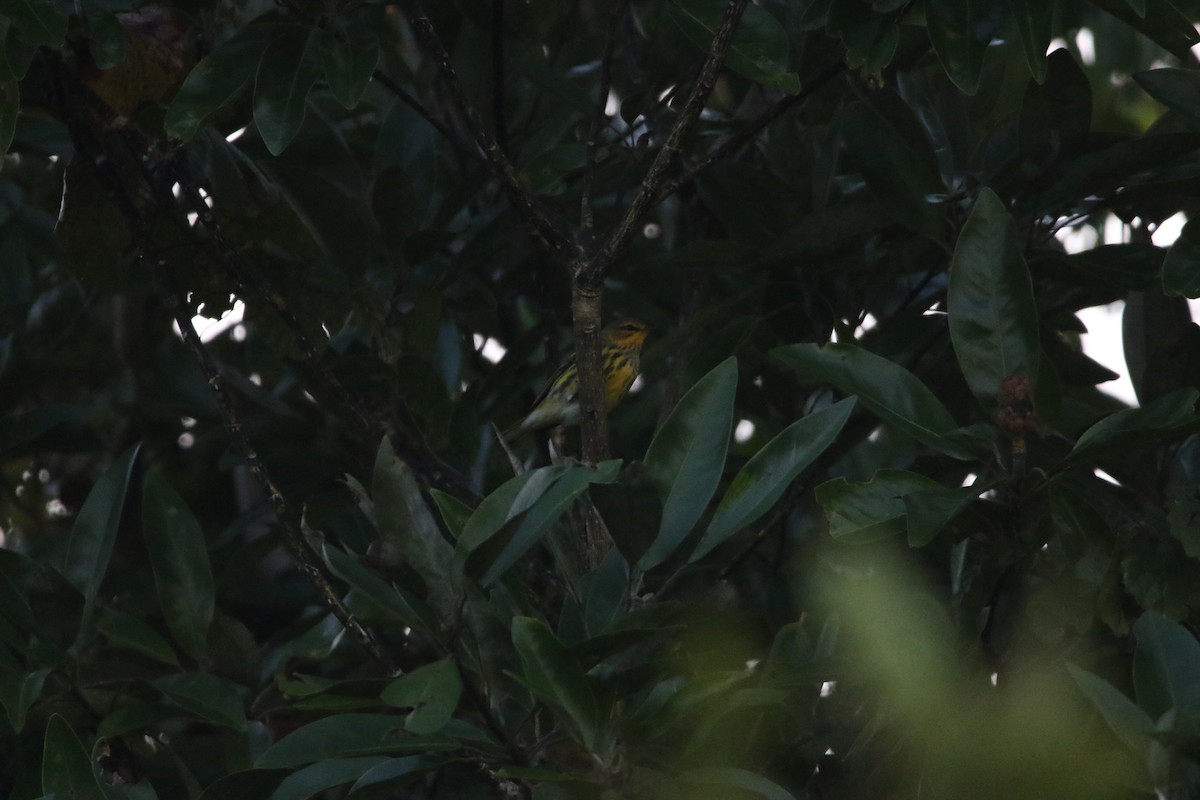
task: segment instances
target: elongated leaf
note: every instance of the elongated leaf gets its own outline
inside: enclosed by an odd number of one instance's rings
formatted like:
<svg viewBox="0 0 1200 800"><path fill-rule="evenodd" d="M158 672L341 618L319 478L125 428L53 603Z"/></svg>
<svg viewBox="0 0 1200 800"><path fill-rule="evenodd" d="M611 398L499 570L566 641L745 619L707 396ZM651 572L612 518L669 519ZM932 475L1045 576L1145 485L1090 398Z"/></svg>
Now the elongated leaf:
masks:
<svg viewBox="0 0 1200 800"><path fill-rule="evenodd" d="M1190 298L1200 297L1200 219L1193 219L1185 225L1178 239L1172 244L1163 262L1162 284L1164 292L1170 295L1180 295ZM1200 104L1200 84L1198 84L1197 101Z"/></svg>
<svg viewBox="0 0 1200 800"><path fill-rule="evenodd" d="M214 585L205 538L198 521L168 482L158 472L151 472L146 477L143 488L143 531L154 574L155 583L164 618L172 634L184 650L199 660L206 651L208 632L214 612Z"/></svg>
<svg viewBox="0 0 1200 800"><path fill-rule="evenodd" d="M754 81L795 94L800 90L800 81L797 73L788 71L789 42L786 31L770 12L758 5L751 4L746 7L727 53L725 65L730 69ZM672 19L692 42L706 52L710 49L717 28L721 25L728 2L724 0L673 0L668 7Z"/></svg>
<svg viewBox="0 0 1200 800"><path fill-rule="evenodd" d="M1067 669L1076 683L1097 708L1111 729L1126 745L1129 749L1144 759L1148 753L1155 724L1146 712L1105 680L1072 664L1068 664Z"/></svg>
<svg viewBox="0 0 1200 800"><path fill-rule="evenodd" d="M241 693L236 685L216 676L203 673L187 673L167 676L154 681L154 685L165 695L185 709L215 723L243 732L247 725Z"/></svg>
<svg viewBox="0 0 1200 800"><path fill-rule="evenodd" d="M932 541L947 524L981 494L997 484L997 481L976 481L973 485L956 489L940 488L926 491L920 490L908 493L903 499L907 518L908 542L911 547L921 547Z"/></svg>
<svg viewBox="0 0 1200 800"><path fill-rule="evenodd" d="M0 79L0 155L7 153L13 140L20 108L20 89L19 82L14 78Z"/></svg>
<svg viewBox="0 0 1200 800"><path fill-rule="evenodd" d="M914 141L903 136L891 120L865 100L849 105L842 113L842 130L848 152L872 192L894 221L932 239L940 239L944 234L944 213L930 202L931 197L945 192L932 149L927 142Z"/></svg>
<svg viewBox="0 0 1200 800"><path fill-rule="evenodd" d="M250 24L227 42L198 62L179 89L167 109L164 121L165 132L172 138L189 141L212 116L238 98L251 80L268 45L284 31L296 27L294 23L282 22L278 18L265 17Z"/></svg>
<svg viewBox="0 0 1200 800"><path fill-rule="evenodd" d="M974 95L979 87L985 52L998 26L995 4L984 0L926 0L925 9L930 39L938 58L950 79L966 94Z"/></svg>
<svg viewBox="0 0 1200 800"><path fill-rule="evenodd" d="M0 669L0 703L3 707L13 731L19 733L24 726L28 710L37 700L41 693L48 675L53 670L50 666L28 672L9 671Z"/></svg>
<svg viewBox="0 0 1200 800"><path fill-rule="evenodd" d="M355 108L366 89L379 59L379 44L377 32L362 24L349 24L339 27L334 23L327 26L322 33L320 44L320 53L324 71L331 93L347 109Z"/></svg>
<svg viewBox="0 0 1200 800"><path fill-rule="evenodd" d="M829 521L829 532L833 538L849 543L867 543L899 534L906 529L906 517L905 496L913 492L936 490L942 488L934 481L924 476L902 470L878 470L869 482L851 483L841 477L817 486L816 498L823 508Z"/></svg>
<svg viewBox="0 0 1200 800"><path fill-rule="evenodd" d="M430 752L452 749L458 745L451 739L413 736L405 731L402 716L357 713L328 716L306 725L291 733L262 753L254 763L258 769L290 768L327 759L394 753Z"/></svg>
<svg viewBox="0 0 1200 800"><path fill-rule="evenodd" d="M903 367L852 344L830 344L820 348L814 344L797 344L773 349L771 355L796 369L805 380L829 383L846 393L856 395L862 404L882 419L917 441L954 458L967 460L973 457L969 451L949 437L958 429L951 414L924 383Z"/></svg>
<svg viewBox="0 0 1200 800"><path fill-rule="evenodd" d="M350 796L367 796L368 787L379 787L384 784L400 785L419 775L453 761L452 758L417 755L390 759L364 772L351 788ZM356 794L360 790L365 790L363 795Z"/></svg>
<svg viewBox="0 0 1200 800"><path fill-rule="evenodd" d="M319 74L319 29L297 28L286 31L271 43L264 52L256 73L253 116L259 132L272 155L279 155L297 135L304 118L308 93Z"/></svg>
<svg viewBox="0 0 1200 800"><path fill-rule="evenodd" d="M727 789L732 788L741 796L747 793L772 800L795 800L794 796L782 787L756 773L743 769L727 767L709 767L688 770L679 774L679 780L684 783L709 786L719 786ZM706 792L700 791L699 796L706 796Z"/></svg>
<svg viewBox="0 0 1200 800"><path fill-rule="evenodd" d="M1030 276L1019 247L1015 224L1002 202L990 189L984 187L961 233L953 256L947 299L951 340L961 369L972 391L987 410L994 409L1001 382L1009 375L1022 374L1033 380L1037 377L1040 354L1037 315Z"/></svg>
<svg viewBox="0 0 1200 800"><path fill-rule="evenodd" d="M1054 0L1008 0L1009 7L1015 22L1031 75L1039 85L1045 82L1047 69L1047 54L1052 32L1052 23L1055 6Z"/></svg>
<svg viewBox="0 0 1200 800"><path fill-rule="evenodd" d="M520 659L526 684L540 697L550 703L564 716L569 728L584 746L594 753L604 744L605 732L602 727L598 702L580 665L543 622L529 617L515 617L512 623L512 640Z"/></svg>
<svg viewBox="0 0 1200 800"><path fill-rule="evenodd" d="M73 800L106 800L106 796L99 785L90 756L68 722L58 713L51 715L46 729L42 765L42 795Z"/></svg>
<svg viewBox="0 0 1200 800"><path fill-rule="evenodd" d="M390 760L384 756L366 756L362 757L325 760L296 771L286 777L269 796L266 800L307 800L328 789L357 780L365 772Z"/></svg>
<svg viewBox="0 0 1200 800"><path fill-rule="evenodd" d="M446 493L436 489L431 489L429 493L437 506L444 524L452 536L456 539L460 538L466 523L473 513L473 509L462 501Z"/></svg>
<svg viewBox="0 0 1200 800"><path fill-rule="evenodd" d="M452 661L444 660L422 666L390 683L380 695L380 699L389 705L411 709L404 719L405 729L414 734L430 734L441 730L451 718L457 706L462 687L458 669Z"/></svg>
<svg viewBox="0 0 1200 800"><path fill-rule="evenodd" d="M1193 71L1177 68L1161 68L1134 73L1132 77L1141 88L1165 106L1194 120L1200 121L1200 76Z"/></svg>
<svg viewBox="0 0 1200 800"><path fill-rule="evenodd" d="M1184 627L1153 611L1145 611L1133 626L1136 643L1133 665L1133 678L1138 704L1153 720L1171 709L1182 715L1200 716L1200 642Z"/></svg>
<svg viewBox="0 0 1200 800"><path fill-rule="evenodd" d="M42 45L57 48L63 45L68 25L68 18L49 0L0 0L0 13L10 19L21 40L32 45Z"/></svg>
<svg viewBox="0 0 1200 800"><path fill-rule="evenodd" d="M425 503L410 468L395 456L389 439L385 436L378 451L372 483L372 497L377 528L380 536L380 560L386 565L394 567L407 564L421 574L428 588L430 604L444 617L452 613L458 605L459 588L453 566L454 554L452 546L445 539Z"/></svg>
<svg viewBox="0 0 1200 800"><path fill-rule="evenodd" d="M522 558L558 520L576 498L594 483L610 483L616 479L621 463L618 459L600 463L596 469L585 467L573 467L561 475L527 512L504 547L487 567L481 581L482 586L489 586Z"/></svg>
<svg viewBox="0 0 1200 800"><path fill-rule="evenodd" d="M461 572L472 552L498 532L505 524L518 515L528 510L568 467L555 465L529 471L508 480L482 500L466 522L455 548L456 563Z"/></svg>
<svg viewBox="0 0 1200 800"><path fill-rule="evenodd" d="M166 664L178 666L178 660L168 641L139 619L110 608L102 608L98 615L97 628L113 644L135 650Z"/></svg>
<svg viewBox="0 0 1200 800"><path fill-rule="evenodd" d="M1057 49L1047 59L1047 73L1042 86L1032 82L1027 86L1021 107L1019 125L1021 152L1023 158L1034 168L1043 168L1070 159L1084 146L1091 127L1093 107L1091 85L1087 75L1071 53L1065 49Z"/></svg>
<svg viewBox="0 0 1200 800"><path fill-rule="evenodd" d="M64 575L85 597L84 618L88 619L111 556L123 510L130 479L140 445L135 445L119 456L93 487L79 512L72 530L65 559Z"/></svg>
<svg viewBox="0 0 1200 800"><path fill-rule="evenodd" d="M775 504L795 478L834 441L847 421L855 403L854 398L847 398L830 407L811 414L793 423L769 442L745 464L722 498L706 533L691 557L692 562L699 559L745 526L755 521Z"/></svg>
<svg viewBox="0 0 1200 800"><path fill-rule="evenodd" d="M403 624L411 626L428 634L437 629L437 619L431 608L398 587L388 583L376 573L366 568L358 559L333 545L325 544L322 548L322 554L332 573L355 589L380 610L392 615Z"/></svg>
<svg viewBox="0 0 1200 800"><path fill-rule="evenodd" d="M1194 410L1200 391L1193 388L1184 388L1166 395L1141 408L1131 408L1114 413L1097 422L1080 436L1072 450L1058 468L1063 469L1086 461L1104 452L1133 445L1149 443L1161 438L1179 435L1195 427L1198 420Z"/></svg>
<svg viewBox="0 0 1200 800"><path fill-rule="evenodd" d="M1155 42L1172 54L1182 59L1188 59L1190 48L1200 42L1200 36L1188 18L1168 0L1144 0L1140 14L1130 7L1129 0L1088 0L1092 5L1098 7Z"/></svg>
<svg viewBox="0 0 1200 800"><path fill-rule="evenodd" d="M734 395L737 383L736 359L728 358L712 370L685 394L653 439L646 454L645 464L663 503L662 521L656 538L638 562L639 568L647 571L668 558L683 541L703 513L720 480L732 431Z"/></svg>

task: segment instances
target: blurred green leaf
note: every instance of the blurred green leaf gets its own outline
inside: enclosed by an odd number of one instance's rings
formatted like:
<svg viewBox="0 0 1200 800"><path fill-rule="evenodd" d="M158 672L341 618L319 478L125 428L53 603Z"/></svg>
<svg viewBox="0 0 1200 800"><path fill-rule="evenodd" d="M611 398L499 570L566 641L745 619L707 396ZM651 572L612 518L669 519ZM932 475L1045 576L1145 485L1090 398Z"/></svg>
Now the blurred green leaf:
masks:
<svg viewBox="0 0 1200 800"><path fill-rule="evenodd" d="M1163 262L1162 282L1164 292L1170 295L1180 295L1190 298L1200 297L1200 220L1192 220L1185 225L1179 237L1170 247ZM1197 102L1200 102L1200 84L1197 84Z"/></svg>
<svg viewBox="0 0 1200 800"><path fill-rule="evenodd" d="M1045 168L1050 164L1069 160L1086 145L1086 140L1091 127L1093 113L1092 90L1088 77L1067 49L1057 49L1045 61L1043 81L1030 83L1026 88L1020 111L1020 141L1022 155L1036 167ZM1042 2L1039 7L1046 8L1047 4Z"/></svg>
<svg viewBox="0 0 1200 800"><path fill-rule="evenodd" d="M403 717L378 714L340 714L326 717L307 724L275 743L257 758L254 766L259 769L292 768L312 762L377 754L414 752L420 753L454 749L457 745L450 739L408 735L405 731Z"/></svg>
<svg viewBox="0 0 1200 800"><path fill-rule="evenodd" d="M404 728L410 732L419 735L435 733L442 729L451 718L457 706L462 687L458 669L452 660L444 660L422 666L395 680L384 689L379 698L389 705L411 709L404 718Z"/></svg>
<svg viewBox="0 0 1200 800"><path fill-rule="evenodd" d="M417 755L390 759L362 773L350 790L350 797L375 797L369 793L377 789L394 791L399 786L428 771L435 769L453 761L453 758L442 758L430 756Z"/></svg>
<svg viewBox="0 0 1200 800"><path fill-rule="evenodd" d="M907 524L905 498L909 493L941 489L936 482L925 476L901 470L878 470L869 482L851 483L844 478L827 481L816 488L816 498L824 510L829 523L829 533L834 539L853 544L868 543L904 532Z"/></svg>
<svg viewBox="0 0 1200 800"><path fill-rule="evenodd" d="M264 50L256 73L254 93L254 121L270 153L277 156L283 152L296 136L304 119L308 93L319 75L319 45L322 37L318 28L296 27L285 31Z"/></svg>
<svg viewBox="0 0 1200 800"><path fill-rule="evenodd" d="M141 446L136 444L116 458L108 469L92 488L76 518L67 547L63 574L85 597L84 618L89 618L110 560L121 520L127 492L135 461Z"/></svg>
<svg viewBox="0 0 1200 800"><path fill-rule="evenodd" d="M771 355L794 368L807 380L829 383L846 393L857 396L861 403L883 420L917 441L954 458L966 460L972 458L970 452L951 438L958 426L947 409L920 379L897 364L852 344L831 343L822 347L812 344L797 344L773 349Z"/></svg>
<svg viewBox="0 0 1200 800"><path fill-rule="evenodd" d="M1154 726L1154 722L1145 711L1103 679L1072 664L1068 664L1067 668L1072 678L1101 714L1108 725L1127 747L1144 761L1148 758Z"/></svg>
<svg viewBox="0 0 1200 800"><path fill-rule="evenodd" d="M1195 407L1200 391L1191 388L1175 391L1143 407L1127 409L1108 415L1089 428L1079 437L1070 453L1059 466L1060 470L1093 459L1100 454L1119 448L1147 444L1160 438L1181 435L1193 429L1197 423Z"/></svg>
<svg viewBox="0 0 1200 800"><path fill-rule="evenodd" d="M268 800L306 800L334 787L355 781L367 771L390 760L383 756L365 756L356 758L333 759L319 762L298 770L287 776L266 799Z"/></svg>
<svg viewBox="0 0 1200 800"><path fill-rule="evenodd" d="M214 723L244 732L247 724L241 693L237 686L223 678L203 673L186 673L166 676L153 681L154 686L184 709Z"/></svg>
<svg viewBox="0 0 1200 800"><path fill-rule="evenodd" d="M0 155L6 154L11 146L17 125L21 102L20 86L16 79L0 79Z"/></svg>
<svg viewBox="0 0 1200 800"><path fill-rule="evenodd" d="M720 480L732 431L734 397L738 378L736 359L728 358L702 378L684 395L655 435L646 453L645 465L662 501L663 509L661 524L655 540L637 562L640 569L648 570L670 557L687 536L704 512Z"/></svg>
<svg viewBox="0 0 1200 800"><path fill-rule="evenodd" d="M41 787L44 796L74 800L106 800L106 795L99 785L90 756L68 722L58 713L51 715L45 732Z"/></svg>
<svg viewBox="0 0 1200 800"><path fill-rule="evenodd" d="M830 407L810 414L791 424L756 453L737 475L723 497L704 536L691 557L692 561L698 560L735 533L764 514L775 504L795 478L833 442L847 421L855 403L854 398L846 398Z"/></svg>
<svg viewBox="0 0 1200 800"><path fill-rule="evenodd" d="M1159 291L1128 292L1121 320L1122 342L1128 374L1140 404L1144 406L1174 391L1196 384L1200 371L1200 331L1194 325L1187 300L1180 296L1169 296Z"/></svg>
<svg viewBox="0 0 1200 800"><path fill-rule="evenodd" d="M1200 76L1191 70L1170 67L1166 67L1132 74L1135 82L1150 95L1167 107L1184 115L1195 121L1200 121Z"/></svg>
<svg viewBox="0 0 1200 800"><path fill-rule="evenodd" d="M775 783L753 772L743 769L727 767L708 767L688 770L680 773L678 777L681 782L698 786L721 787L718 792L733 789L740 794L747 793L772 800L795 800L794 796ZM702 797L708 793L702 789L698 789Z"/></svg>
<svg viewBox="0 0 1200 800"><path fill-rule="evenodd" d="M588 750L597 754L611 744L596 697L581 667L543 622L529 617L515 617L512 623L512 640L520 659L526 684L537 696L550 703L563 714L573 733Z"/></svg>
<svg viewBox="0 0 1200 800"><path fill-rule="evenodd" d="M143 482L143 531L154 572L155 583L164 618L175 639L192 658L202 658L207 648L208 630L214 611L214 586L205 537L198 521L168 482L158 472L150 471Z"/></svg>
<svg viewBox="0 0 1200 800"><path fill-rule="evenodd" d="M1153 719L1157 719L1169 710L1174 709L1181 714L1200 715L1200 683L1195 679L1200 673L1200 643L1186 628L1153 611L1146 611L1138 618L1133 630L1136 641L1133 663L1133 678L1138 705Z"/></svg>
<svg viewBox="0 0 1200 800"><path fill-rule="evenodd" d="M800 80L796 73L788 71L789 42L785 30L770 12L760 6L751 4L746 7L726 56L726 67L754 81L795 94L800 90ZM707 53L711 46L716 31L721 25L727 5L726 0L672 0L668 8L671 18L694 44Z"/></svg>
<svg viewBox="0 0 1200 800"><path fill-rule="evenodd" d="M178 666L178 660L168 641L139 619L111 608L103 608L98 614L97 629L114 644L135 650L165 664Z"/></svg>
<svg viewBox="0 0 1200 800"><path fill-rule="evenodd" d="M7 416L0 420L0 456L6 459L14 457L39 439L44 434L62 425L83 420L96 412L92 406L78 405L48 405L42 408L24 413Z"/></svg>
<svg viewBox="0 0 1200 800"><path fill-rule="evenodd" d="M373 604L405 624L428 633L437 629L436 617L430 608L419 604L415 598L400 590L366 567L354 556L337 547L326 543L321 551L332 573L358 591Z"/></svg>
<svg viewBox="0 0 1200 800"><path fill-rule="evenodd" d="M1182 59L1187 59L1190 48L1200 42L1200 35L1184 13L1168 0L1145 0L1140 14L1131 9L1128 0L1088 0L1092 5L1101 9L1142 34L1172 54Z"/></svg>
<svg viewBox="0 0 1200 800"><path fill-rule="evenodd" d="M1006 376L1020 374L1034 381L1038 374L1039 346L1038 319L1031 280L1018 244L1015 224L1002 202L989 188L983 188L957 242L951 266L947 301L951 339L958 362L970 388L982 405L989 410L996 407L996 395Z"/></svg>

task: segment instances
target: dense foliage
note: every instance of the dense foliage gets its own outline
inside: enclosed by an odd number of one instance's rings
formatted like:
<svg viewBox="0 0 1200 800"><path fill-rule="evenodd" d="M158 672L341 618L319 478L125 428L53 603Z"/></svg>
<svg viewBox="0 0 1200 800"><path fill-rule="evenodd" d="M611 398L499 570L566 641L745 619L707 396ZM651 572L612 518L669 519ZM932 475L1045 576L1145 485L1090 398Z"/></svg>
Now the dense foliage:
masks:
<svg viewBox="0 0 1200 800"><path fill-rule="evenodd" d="M1191 225L1167 248L1151 236L1172 215L1200 213L1200 89L1196 0L471 0L381 3L0 0L0 533L0 795L13 798L771 798L1194 797L1200 790L1200 371L1200 340L1186 301L1200 295L1200 233ZM604 317L637 316L654 326L638 389L608 416L612 457L591 466L570 456L607 450L601 419L556 438L562 458L527 436L509 459L493 431L517 421L555 365L581 340L586 382L602 298ZM1079 309L1120 301L1135 408L1102 392L1114 375L1081 352ZM1118 223L1126 241L1066 252L1062 232L1093 242ZM237 306L240 323L201 337L193 317L218 318Z"/></svg>

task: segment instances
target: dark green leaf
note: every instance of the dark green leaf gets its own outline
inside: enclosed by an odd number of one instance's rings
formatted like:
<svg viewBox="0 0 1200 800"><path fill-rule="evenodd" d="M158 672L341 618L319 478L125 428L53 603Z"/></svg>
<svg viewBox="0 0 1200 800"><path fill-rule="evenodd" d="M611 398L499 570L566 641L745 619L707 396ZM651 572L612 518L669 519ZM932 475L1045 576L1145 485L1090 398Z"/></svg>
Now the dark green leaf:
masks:
<svg viewBox="0 0 1200 800"><path fill-rule="evenodd" d="M1187 300L1179 296L1168 296L1159 291L1128 292L1121 320L1123 350L1130 379L1139 401L1144 406L1172 392L1195 384L1200 373L1200 332L1193 323Z"/></svg>
<svg viewBox="0 0 1200 800"><path fill-rule="evenodd" d="M645 458L645 465L663 503L662 521L656 539L638 562L639 569L648 570L667 559L684 540L703 513L720 480L731 435L733 418L733 404L738 375L736 360L730 357L708 373L685 394L652 440Z"/></svg>
<svg viewBox="0 0 1200 800"><path fill-rule="evenodd" d="M924 476L902 470L878 470L869 482L850 483L844 478L838 478L822 484L816 488L816 498L824 510L829 523L829 533L836 540L854 544L871 542L898 534L906 529L906 517L905 496L913 492L941 489L936 482Z"/></svg>
<svg viewBox="0 0 1200 800"><path fill-rule="evenodd" d="M1200 642L1184 627L1153 611L1146 611L1138 618L1133 630L1136 641L1133 664L1133 677L1138 705L1153 719L1157 719L1168 710L1174 709L1181 714L1200 715Z"/></svg>
<svg viewBox="0 0 1200 800"><path fill-rule="evenodd" d="M214 612L214 586L205 537L199 523L184 502L166 480L158 472L149 472L143 484L143 530L154 573L155 583L164 618L173 635L182 648L196 659L202 658L207 648L208 631Z"/></svg>
<svg viewBox="0 0 1200 800"><path fill-rule="evenodd" d="M984 187L961 233L953 256L947 300L951 340L961 369L972 391L986 409L996 408L996 395L1003 380L1010 375L1021 374L1033 382L1038 374L1040 352L1037 313L1030 276L1021 253L1014 222L1001 201L990 189Z"/></svg>
<svg viewBox="0 0 1200 800"><path fill-rule="evenodd" d="M1193 428L1198 420L1194 411L1200 392L1192 387L1175 391L1143 407L1127 409L1111 414L1090 427L1080 436L1072 450L1058 468L1064 469L1094 458L1099 454L1120 448L1149 443L1160 438L1179 435Z"/></svg>
<svg viewBox="0 0 1200 800"><path fill-rule="evenodd" d="M376 796L368 793L375 789L393 789L419 775L448 763L454 759L419 755L390 759L364 772L351 788L350 793L352 797Z"/></svg>
<svg viewBox="0 0 1200 800"><path fill-rule="evenodd" d="M800 90L800 82L796 73L788 71L789 42L786 31L769 11L759 5L751 4L746 7L726 56L726 67L757 82L795 94ZM724 0L672 0L669 10L672 19L692 42L705 52L709 51L716 31L720 26L728 3Z"/></svg>
<svg viewBox="0 0 1200 800"><path fill-rule="evenodd" d="M1056 4L1051 0L1008 0L1009 9L1015 20L1024 53L1033 79L1040 84L1045 82L1047 69L1047 54L1052 33L1052 22Z"/></svg>
<svg viewBox="0 0 1200 800"><path fill-rule="evenodd" d="M45 796L53 796L58 800L106 800L106 796L99 785L90 756L73 730L63 717L56 713L50 717L46 730L42 766L42 791Z"/></svg>
<svg viewBox="0 0 1200 800"><path fill-rule="evenodd" d="M563 714L573 733L594 754L609 745L608 732L603 725L598 702L581 667L543 622L529 617L515 617L512 623L512 640L521 661L525 683L537 695L551 704Z"/></svg>
<svg viewBox="0 0 1200 800"><path fill-rule="evenodd" d="M1068 663L1067 668L1075 682L1096 707L1114 733L1135 753L1144 758L1148 755L1151 743L1150 737L1154 730L1154 722L1146 712L1102 678Z"/></svg>
<svg viewBox="0 0 1200 800"><path fill-rule="evenodd" d="M922 547L932 541L947 524L981 494L996 485L997 481L976 481L973 485L956 489L939 488L934 490L925 491L919 490L908 493L904 498L904 503L907 519L909 545L913 547Z"/></svg>
<svg viewBox="0 0 1200 800"><path fill-rule="evenodd" d="M1197 121L1200 121L1200 76L1195 71L1169 67L1135 73L1132 77L1146 92L1167 107Z"/></svg>
<svg viewBox="0 0 1200 800"><path fill-rule="evenodd" d="M20 106L21 95L18 81L14 78L0 80L0 155L7 153L14 137Z"/></svg>
<svg viewBox="0 0 1200 800"><path fill-rule="evenodd" d="M365 756L363 757L326 760L298 770L287 776L269 796L266 800L306 800L328 789L357 780L365 772L390 760L383 756Z"/></svg>
<svg viewBox="0 0 1200 800"><path fill-rule="evenodd" d="M726 767L708 767L687 770L679 774L679 780L687 784L722 787L718 794L723 790L733 789L740 794L747 793L772 800L796 800L793 795L777 784L754 772L738 768ZM708 793L702 790L698 793L702 796Z"/></svg>
<svg viewBox="0 0 1200 800"><path fill-rule="evenodd" d="M247 724L241 692L237 686L222 678L204 673L187 673L167 676L154 681L154 686L169 698L186 710L212 722L244 732Z"/></svg>
<svg viewBox="0 0 1200 800"><path fill-rule="evenodd" d="M63 574L85 597L85 620L89 616L112 554L133 468L141 445L135 445L118 457L93 487L78 514L68 543Z"/></svg>
<svg viewBox="0 0 1200 800"><path fill-rule="evenodd" d="M458 669L452 660L444 660L422 666L390 683L381 693L380 698L387 705L411 709L404 719L405 730L420 735L436 733L443 728L452 716L457 706L462 687Z"/></svg>
<svg viewBox="0 0 1200 800"><path fill-rule="evenodd" d="M864 406L908 436L947 455L963 460L972 458L970 452L950 438L958 429L951 414L921 380L899 365L855 345L838 343L819 347L813 344L799 344L773 349L771 355L796 369L805 380L829 383L846 393L856 395Z"/></svg>
<svg viewBox="0 0 1200 800"><path fill-rule="evenodd" d="M755 521L775 504L795 478L834 441L847 421L854 406L854 398L847 398L830 407L813 413L793 423L769 442L751 458L731 483L716 511L705 535L691 557L692 562L700 558L745 526Z"/></svg>
<svg viewBox="0 0 1200 800"><path fill-rule="evenodd" d="M63 45L67 31L68 19L50 0L0 0L0 14L9 18L21 39L29 44L46 46L57 48Z"/></svg>
<svg viewBox="0 0 1200 800"><path fill-rule="evenodd" d="M319 73L320 29L297 27L286 31L267 47L256 72L253 115L255 123L264 142L272 155L279 155L298 134L305 115L307 96Z"/></svg>
<svg viewBox="0 0 1200 800"><path fill-rule="evenodd" d="M483 586L489 586L522 558L529 551L563 514L575 499L594 483L609 483L616 479L620 466L619 459L600 463L595 469L584 467L573 467L561 475L549 489L545 491L525 514L504 546L487 567L480 581Z"/></svg>
<svg viewBox="0 0 1200 800"><path fill-rule="evenodd" d="M357 105L368 85L379 59L379 43L377 33L365 25L357 24L337 25L335 20L323 30L320 43L320 53L327 82L334 97L347 109L352 109Z"/></svg>
<svg viewBox="0 0 1200 800"><path fill-rule="evenodd" d="M440 513L444 524L451 535L457 540L461 535L467 521L473 513L473 509L462 501L444 492L432 488L429 493Z"/></svg>
<svg viewBox="0 0 1200 800"><path fill-rule="evenodd" d="M378 450L372 482L372 496L376 523L380 538L380 562L391 567L407 565L418 571L423 577L429 590L429 602L443 617L451 614L458 605L459 588L455 581L456 574L453 568L453 548L445 539L426 505L409 466L395 456L389 439L385 436Z"/></svg>
<svg viewBox="0 0 1200 800"><path fill-rule="evenodd" d="M419 603L399 588L390 584L377 574L366 567L354 556L337 547L325 543L322 548L322 553L332 573L355 589L379 609L393 616L402 623L426 632L436 631L437 625L434 615L429 607Z"/></svg>
<svg viewBox="0 0 1200 800"><path fill-rule="evenodd" d="M986 51L1002 17L997 13L999 6L986 0L926 0L925 10L931 43L947 75L965 94L974 95L978 90Z"/></svg>
<svg viewBox="0 0 1200 800"><path fill-rule="evenodd" d="M1042 85L1032 82L1027 86L1020 111L1020 140L1022 156L1035 168L1045 168L1054 163L1068 160L1083 148L1091 126L1093 110L1091 85L1087 76L1068 50L1059 48L1048 57L1048 72Z"/></svg>
<svg viewBox="0 0 1200 800"><path fill-rule="evenodd" d="M1088 0L1091 4L1105 11L1122 22L1141 33L1177 57L1187 60L1191 47L1200 42L1200 35L1187 17L1168 0L1144 0L1144 8L1140 14L1132 11L1127 0Z"/></svg>
<svg viewBox="0 0 1200 800"><path fill-rule="evenodd" d="M549 466L526 472L508 480L482 500L463 527L455 549L456 562L461 570L472 552L495 535L505 524L518 515L528 510L568 467L562 466Z"/></svg>
<svg viewBox="0 0 1200 800"><path fill-rule="evenodd" d="M887 117L865 100L849 105L842 113L842 130L848 151L870 189L893 220L934 240L941 239L944 234L943 212L931 202L932 198L945 192L932 151L927 142L915 142L905 138Z"/></svg>
<svg viewBox="0 0 1200 800"><path fill-rule="evenodd" d="M97 629L113 644L135 650L163 663L178 666L178 660L168 641L152 628L140 620L111 608L102 608L98 616Z"/></svg>
<svg viewBox="0 0 1200 800"><path fill-rule="evenodd" d="M412 736L405 731L403 717L377 714L342 714L325 717L310 723L289 734L260 755L254 764L258 769L291 768L326 759L355 757L375 754L425 752L453 749L457 745L450 739Z"/></svg>
<svg viewBox="0 0 1200 800"><path fill-rule="evenodd" d="M42 691L47 677L52 670L49 666L29 672L23 672L0 669L0 703L4 708L10 725L14 732L20 733L24 726L28 710L36 702Z"/></svg>
<svg viewBox="0 0 1200 800"><path fill-rule="evenodd" d="M172 138L189 141L212 116L238 98L257 70L264 50L282 31L292 27L273 20L269 22L256 21L196 64L168 106L164 122L165 132Z"/></svg>
<svg viewBox="0 0 1200 800"><path fill-rule="evenodd" d="M1200 220L1191 220L1184 227L1179 237L1170 248L1163 263L1162 283L1164 291L1169 295L1180 295L1190 298L1200 297ZM1200 104L1200 90L1196 101Z"/></svg>
<svg viewBox="0 0 1200 800"><path fill-rule="evenodd" d="M94 407L81 405L48 405L36 410L8 416L0 421L0 456L8 459L23 451L44 434L62 425L83 420L95 412Z"/></svg>

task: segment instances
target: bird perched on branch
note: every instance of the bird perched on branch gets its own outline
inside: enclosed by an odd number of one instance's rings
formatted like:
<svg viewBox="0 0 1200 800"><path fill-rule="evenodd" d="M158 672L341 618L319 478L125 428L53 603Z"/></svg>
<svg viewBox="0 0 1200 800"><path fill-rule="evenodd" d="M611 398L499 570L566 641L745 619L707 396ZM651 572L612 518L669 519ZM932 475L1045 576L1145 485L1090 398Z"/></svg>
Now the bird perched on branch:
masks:
<svg viewBox="0 0 1200 800"><path fill-rule="evenodd" d="M637 319L627 318L610 323L601 332L601 355L604 378L604 392L607 410L613 409L625 395L639 373L640 350L649 332L646 324ZM531 410L521 422L504 432L504 439L511 441L530 431L561 425L578 425L580 416L579 393L579 379L576 359L573 355L552 377L540 393Z"/></svg>

